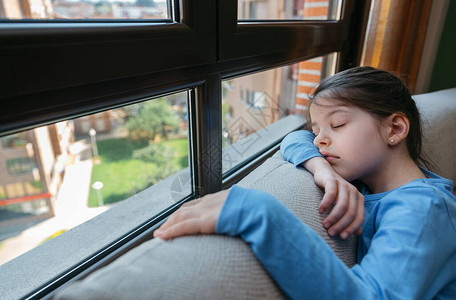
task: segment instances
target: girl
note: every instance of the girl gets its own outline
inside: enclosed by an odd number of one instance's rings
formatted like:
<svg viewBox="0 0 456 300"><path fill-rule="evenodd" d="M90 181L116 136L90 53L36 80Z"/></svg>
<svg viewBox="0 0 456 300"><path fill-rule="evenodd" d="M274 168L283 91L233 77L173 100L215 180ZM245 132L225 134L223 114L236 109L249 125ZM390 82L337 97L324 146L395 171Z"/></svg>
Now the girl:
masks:
<svg viewBox="0 0 456 300"><path fill-rule="evenodd" d="M452 193L452 182L418 166L426 162L421 156L421 127L419 113L407 89L398 78L387 72L368 67L357 67L337 74L321 83L312 97L309 109L310 115L309 123L312 131L299 131L289 134L281 144L282 156L298 167L304 167L312 173L317 184L325 190L325 195L319 210L323 211L335 202L334 211L322 222L330 235L340 234L343 239L354 233L362 233L358 239L358 263L350 269L341 262L322 239L273 197L267 193L233 186L229 191L223 191L186 204L173 215L153 235L167 240L184 234L213 233L239 236L251 245L252 250L286 295L291 298L334 299L456 299L456 199Z"/></svg>

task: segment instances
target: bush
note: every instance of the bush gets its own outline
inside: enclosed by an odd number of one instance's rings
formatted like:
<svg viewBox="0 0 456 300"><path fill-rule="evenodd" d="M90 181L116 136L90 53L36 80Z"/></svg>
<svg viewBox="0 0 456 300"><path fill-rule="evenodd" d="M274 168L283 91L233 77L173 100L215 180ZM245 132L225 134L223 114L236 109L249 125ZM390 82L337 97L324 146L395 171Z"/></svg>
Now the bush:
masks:
<svg viewBox="0 0 456 300"><path fill-rule="evenodd" d="M137 150L133 150L132 158L154 163L158 165L165 165L170 162L173 158L175 154L171 149L171 148L167 146L162 144L158 144L150 141L148 146Z"/></svg>

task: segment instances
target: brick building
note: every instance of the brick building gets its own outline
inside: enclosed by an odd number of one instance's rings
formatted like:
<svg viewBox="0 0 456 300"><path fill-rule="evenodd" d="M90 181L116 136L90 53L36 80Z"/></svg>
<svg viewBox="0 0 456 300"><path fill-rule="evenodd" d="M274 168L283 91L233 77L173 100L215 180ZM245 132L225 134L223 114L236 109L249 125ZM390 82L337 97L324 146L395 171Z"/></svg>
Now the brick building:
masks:
<svg viewBox="0 0 456 300"><path fill-rule="evenodd" d="M69 148L73 140L73 128L71 122L67 121L7 136L0 138L0 221L9 221L20 216L28 217L45 216L50 216L54 214L54 198L62 179L65 164L70 160Z"/></svg>
<svg viewBox="0 0 456 300"><path fill-rule="evenodd" d="M289 114L305 114L308 101L308 94L312 92L321 79L334 72L336 55L328 55L323 57L318 57L287 66L227 81L223 87L226 118L224 134L227 144L232 143L268 125ZM245 20L323 20L337 19L341 8L341 1L335 0L296 0L292 1L278 0L241 0L238 4L238 18L241 22Z"/></svg>

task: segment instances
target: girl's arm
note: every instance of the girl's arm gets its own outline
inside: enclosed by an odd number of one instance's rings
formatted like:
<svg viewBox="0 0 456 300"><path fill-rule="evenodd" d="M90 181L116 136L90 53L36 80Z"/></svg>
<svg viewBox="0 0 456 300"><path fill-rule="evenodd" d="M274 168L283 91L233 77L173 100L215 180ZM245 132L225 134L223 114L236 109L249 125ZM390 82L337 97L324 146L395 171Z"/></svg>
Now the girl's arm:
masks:
<svg viewBox="0 0 456 300"><path fill-rule="evenodd" d="M313 133L307 130L300 130L289 133L282 141L280 147L281 153L284 159L294 164L298 168L303 168L306 161L315 157L319 157L324 158L320 153L317 147L313 143L315 136Z"/></svg>
<svg viewBox="0 0 456 300"><path fill-rule="evenodd" d="M200 233L217 233L240 237L249 244L258 259L288 297L294 299L431 299L455 280L454 270L456 266L456 234L448 208L443 201L436 201L436 190L420 189L398 192L387 199L383 199L374 219L369 236L362 238L363 247L366 253L359 264L350 269L340 260L323 240L273 196L261 191L245 189L235 186L230 190L206 196L199 200L191 201L176 212L154 233L154 237L169 239L177 236ZM456 205L451 203L451 213L456 212Z"/></svg>
<svg viewBox="0 0 456 300"><path fill-rule="evenodd" d="M276 198L269 194L262 191L245 189L233 185L216 225L216 233L239 236L250 245L252 250L271 276L288 298L295 299L372 299L377 298L372 291L363 287L348 267L341 261L324 241L309 227L302 222Z"/></svg>
<svg viewBox="0 0 456 300"><path fill-rule="evenodd" d="M330 164L320 153L318 149L313 143L315 137L312 132L305 130L300 130L288 134L283 140L280 147L282 155L286 160L292 163L298 168L303 167L313 174L316 184L325 191L324 196L319 207L321 213L327 210L332 204L336 204L328 216L323 221L323 226L327 229L330 236L334 236L338 234L343 238L348 238L352 233L360 234L362 231L362 225L364 218L364 197L352 184L348 182L335 172Z"/></svg>
<svg viewBox="0 0 456 300"><path fill-rule="evenodd" d="M445 204L436 200L438 193L428 188L401 191L391 195L390 199L383 199L375 219L376 232L366 239L371 243L360 263L351 269L345 266L321 238L300 220L279 201L265 192L233 187L217 222L216 232L241 237L250 245L254 253L288 297L295 299L431 299L450 282L455 280L454 269L456 265L456 234Z"/></svg>
<svg viewBox="0 0 456 300"><path fill-rule="evenodd" d="M234 186L229 190L206 196L201 199L188 202L178 210L158 229L154 233L154 237L166 240L183 235L219 233L234 236L239 236L248 243L256 256L285 294L292 299L375 299L375 295L369 290L358 284L358 279L338 258L325 242L312 230L302 222L278 200L270 194L261 191L251 190Z"/></svg>

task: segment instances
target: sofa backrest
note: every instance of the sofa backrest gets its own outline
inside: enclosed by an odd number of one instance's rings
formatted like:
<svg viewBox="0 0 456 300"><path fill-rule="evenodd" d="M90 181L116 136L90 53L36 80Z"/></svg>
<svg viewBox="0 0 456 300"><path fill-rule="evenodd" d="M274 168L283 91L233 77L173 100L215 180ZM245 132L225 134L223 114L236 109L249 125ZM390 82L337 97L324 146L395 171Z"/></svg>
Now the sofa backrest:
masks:
<svg viewBox="0 0 456 300"><path fill-rule="evenodd" d="M423 117L423 133L424 137L423 144L423 151L437 168L435 172L443 177L456 181L456 158L455 154L456 144L456 88L453 88L430 93L415 95L413 97Z"/></svg>

